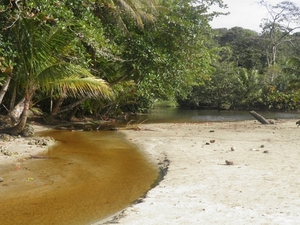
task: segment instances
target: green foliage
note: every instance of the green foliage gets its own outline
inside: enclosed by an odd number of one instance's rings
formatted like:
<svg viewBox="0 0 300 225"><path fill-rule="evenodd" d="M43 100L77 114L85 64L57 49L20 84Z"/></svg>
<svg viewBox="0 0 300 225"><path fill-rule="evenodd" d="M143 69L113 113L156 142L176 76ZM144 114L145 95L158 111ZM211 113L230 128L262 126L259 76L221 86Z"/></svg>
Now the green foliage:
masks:
<svg viewBox="0 0 300 225"><path fill-rule="evenodd" d="M217 69L214 74L204 80L203 84L197 85L199 86L194 86L194 90L188 98L189 102L184 103L194 107L207 107L221 109L225 109L229 108L233 109L244 108L249 108L256 105L256 104L260 104L259 99L262 93L262 87L260 83L261 77L256 70L247 71L246 69L236 68L232 64L228 63L222 63Z"/></svg>
<svg viewBox="0 0 300 225"><path fill-rule="evenodd" d="M237 66L233 59L235 54L230 47L231 46L222 47L214 50L219 57L215 60L213 65L215 69L212 75L205 77L203 83L194 86L191 94L186 101L182 101L181 103L192 107L205 107L221 109L232 108L230 109L249 108L254 107L262 103L263 94L266 84L263 80L263 75L259 74L258 70L242 68Z"/></svg>
<svg viewBox="0 0 300 225"><path fill-rule="evenodd" d="M270 86L266 95L266 106L270 109L282 110L286 110L291 111L300 109L300 61L299 57L292 57L287 60L286 66L282 70L281 76L276 80L277 86ZM276 72L272 72L269 74L276 74Z"/></svg>
<svg viewBox="0 0 300 225"><path fill-rule="evenodd" d="M214 48L218 57L213 64L215 72L204 80L203 84L193 86L193 90L186 101L181 100L181 104L185 104L193 107L232 108L232 109L243 108L264 108L265 106L278 109L297 109L296 104L297 94L295 94L299 89L298 67L291 62L296 60L293 56L299 56L299 45L300 37L298 33L294 33L297 27L290 28L286 26L285 22L289 22L288 16L299 17L300 15L299 9L294 7L294 4L290 2L282 2L277 6L271 10L269 12L274 20L265 20L264 28L261 34L239 27L234 27L230 29L217 29L214 39ZM287 101L290 99L291 106L286 103L278 104L279 97L274 93L290 96L279 98ZM271 93L269 91L270 87L274 87L276 91ZM277 14L278 9L282 10Z"/></svg>
<svg viewBox="0 0 300 225"><path fill-rule="evenodd" d="M226 46L230 47L232 50L231 59L229 60L234 62L236 66L248 69L248 70L255 69L261 71L267 64L264 57L264 53L261 51L262 45L260 37L256 32L246 29L239 27L234 27L230 29L217 29L217 33L215 39L219 45L223 47Z"/></svg>
<svg viewBox="0 0 300 225"><path fill-rule="evenodd" d="M240 27L212 30L209 23L218 13L208 13L212 5L224 6L221 0L196 1L192 0L144 1L93 0L81 1L76 0L62 1L35 0L15 1L4 0L0 4L0 25L3 29L0 33L0 76L3 81L7 74L13 74L12 85L17 88L19 99L29 89L36 90L34 100L41 103L45 99L58 99L66 94L70 98L62 105L71 104L78 99L82 99L80 110L85 113L114 115L127 111L147 111L157 101L173 101L177 99L180 103L195 107L206 106L220 108L249 108L257 106L269 106L273 108L296 109L299 86L299 77L297 64L292 63L292 57L300 55L300 34L283 25L284 20L295 18L287 16L299 15L299 11L289 2L283 2L274 8L261 1L262 4L270 9L269 14L281 16L264 21L261 34ZM282 9L284 13L278 15L276 9ZM8 96L12 96L12 88L8 88ZM270 87L275 87L274 91L270 92Z"/></svg>
<svg viewBox="0 0 300 225"><path fill-rule="evenodd" d="M176 101L177 100L169 100L167 101L158 101L153 104L153 108L158 107L158 108L167 107L177 107L178 105Z"/></svg>
<svg viewBox="0 0 300 225"><path fill-rule="evenodd" d="M292 92L288 92L284 93L282 92L276 91L274 87L270 87L269 92L267 95L266 101L266 105L267 105L269 109L281 110L288 111L292 111L299 110L300 108L300 90L299 90Z"/></svg>
<svg viewBox="0 0 300 225"><path fill-rule="evenodd" d="M202 81L202 77L212 71L211 63L213 55L209 45L211 39L212 31L208 24L209 16L204 14L207 9L204 5L194 6L181 1L175 4L172 2L165 2L159 8L167 9L156 16L155 24L145 24L143 31L133 26L128 26L128 29L131 33L131 37L128 37L125 44L122 37L118 40L124 47L124 54L121 58L128 59L123 63L129 73L128 77L136 82L137 86L138 99L133 100L140 103L139 108L147 109L158 99L171 99L176 97L185 98L191 90L191 86Z"/></svg>

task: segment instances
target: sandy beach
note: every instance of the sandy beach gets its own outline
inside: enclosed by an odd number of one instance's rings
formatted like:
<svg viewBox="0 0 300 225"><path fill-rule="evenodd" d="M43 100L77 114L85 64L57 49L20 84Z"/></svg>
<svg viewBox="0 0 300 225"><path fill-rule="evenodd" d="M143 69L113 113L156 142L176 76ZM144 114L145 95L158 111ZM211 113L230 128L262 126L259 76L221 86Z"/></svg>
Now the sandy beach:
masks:
<svg viewBox="0 0 300 225"><path fill-rule="evenodd" d="M145 224L150 225L212 224L300 224L300 183L299 179L300 169L299 163L300 159L299 136L300 128L295 125L296 120L276 120L274 125L261 125L258 121L252 121L193 124L145 124L140 126L141 130L137 131L128 130L124 132L129 140L137 145L148 155L150 160L154 160L158 162L165 157L170 161L168 172L158 186L148 192L146 198L140 203L132 205L115 216L115 220L107 219L105 224L114 223L125 225L136 225Z"/></svg>
<svg viewBox="0 0 300 225"><path fill-rule="evenodd" d="M150 160L156 163L169 163L167 174L161 182L147 193L145 198L118 213L95 224L149 225L200 224L287 224L300 224L300 168L299 164L300 158L300 127L296 126L296 120L279 120L271 125L262 125L256 120L237 122L214 122L191 124L184 123L176 124L143 124L139 125L140 130L122 130L128 140L138 146ZM11 163L17 164L26 157L46 151L48 147L37 145L28 145L29 139L18 138L13 141L0 141L0 147L9 149L13 153L12 157L0 153L0 165Z"/></svg>

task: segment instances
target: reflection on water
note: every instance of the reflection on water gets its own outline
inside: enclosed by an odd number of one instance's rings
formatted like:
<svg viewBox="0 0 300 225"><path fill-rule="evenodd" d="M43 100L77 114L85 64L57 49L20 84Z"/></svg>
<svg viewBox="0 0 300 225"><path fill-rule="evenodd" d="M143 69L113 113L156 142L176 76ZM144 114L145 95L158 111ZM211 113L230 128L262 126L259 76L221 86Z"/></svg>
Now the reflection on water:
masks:
<svg viewBox="0 0 300 225"><path fill-rule="evenodd" d="M1 201L0 206L0 224L7 225L41 225L45 224L62 225L80 225L89 224L103 218L124 208L144 194L157 178L158 172L157 168L152 164L135 148L127 142L116 132L85 132L51 131L42 135L51 136L61 142L49 150L50 159L33 159L23 163L18 167L12 166L5 168L1 168L1 175L5 182L1 183L0 190Z"/></svg>
<svg viewBox="0 0 300 225"><path fill-rule="evenodd" d="M253 120L254 118L250 115L248 111L229 111L223 110L225 111L211 110L197 110L174 108L154 108L149 114L145 115L140 115L136 118L132 117L133 120L138 120L140 121L147 120L147 123L159 123L176 122L180 123L181 122L215 122L232 121ZM300 118L300 113L296 112L262 112L256 111L267 119L277 119L296 118Z"/></svg>

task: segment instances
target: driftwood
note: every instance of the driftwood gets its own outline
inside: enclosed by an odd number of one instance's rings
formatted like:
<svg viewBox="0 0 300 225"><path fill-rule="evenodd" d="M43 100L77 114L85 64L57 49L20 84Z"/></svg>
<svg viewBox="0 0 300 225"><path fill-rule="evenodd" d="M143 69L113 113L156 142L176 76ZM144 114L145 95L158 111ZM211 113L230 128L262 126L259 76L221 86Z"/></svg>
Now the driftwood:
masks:
<svg viewBox="0 0 300 225"><path fill-rule="evenodd" d="M273 123L267 120L262 116L256 112L254 111L249 111L250 114L257 120L261 123L264 124L271 124Z"/></svg>

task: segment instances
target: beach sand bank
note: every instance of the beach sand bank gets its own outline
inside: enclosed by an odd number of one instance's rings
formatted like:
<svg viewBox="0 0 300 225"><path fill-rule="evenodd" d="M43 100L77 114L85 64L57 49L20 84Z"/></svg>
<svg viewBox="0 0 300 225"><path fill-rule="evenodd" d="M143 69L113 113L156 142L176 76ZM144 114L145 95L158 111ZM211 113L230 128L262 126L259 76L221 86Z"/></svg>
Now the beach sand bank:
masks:
<svg viewBox="0 0 300 225"><path fill-rule="evenodd" d="M299 178L300 170L300 127L295 126L296 120L276 120L274 125L261 125L258 121L233 122L188 124L144 124L140 126L141 130L137 131L130 130L122 131L130 141L134 143L148 155L150 160L154 160L158 162L165 156L170 162L167 174L159 185L149 191L144 200L140 203L132 205L115 216L114 223L125 225L136 225L145 224L149 225L200 224L300 224L300 182ZM233 163L233 165L227 165L226 160Z"/></svg>
<svg viewBox="0 0 300 225"><path fill-rule="evenodd" d="M139 131L131 130L122 130L128 140L138 146L147 156L152 161L158 164L166 160L170 163L165 177L156 187L148 191L145 198L114 215L95 224L149 225L218 224L300 224L300 182L299 178L300 170L300 127L296 126L296 120L279 120L271 125L263 125L253 120L238 122L214 122L191 124L184 123L176 124L142 124ZM34 145L28 145L28 138L17 138L12 141L0 141L0 147L9 149L13 153L12 157L0 153L0 165L16 164L30 156L42 153L47 150L48 146ZM234 165L227 165L226 161L230 162ZM41 128L36 128L39 132Z"/></svg>

